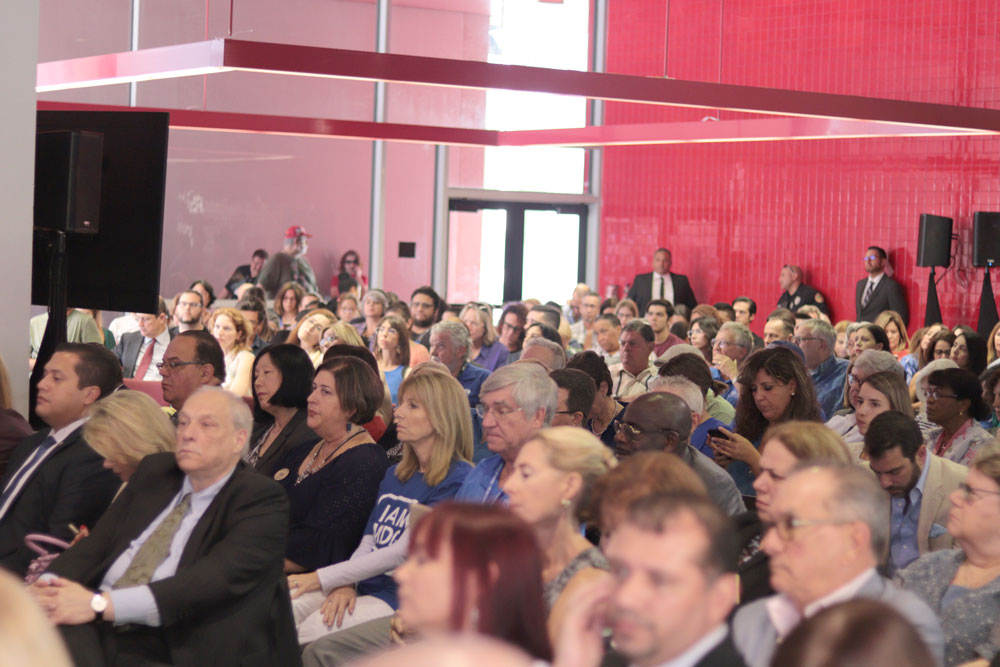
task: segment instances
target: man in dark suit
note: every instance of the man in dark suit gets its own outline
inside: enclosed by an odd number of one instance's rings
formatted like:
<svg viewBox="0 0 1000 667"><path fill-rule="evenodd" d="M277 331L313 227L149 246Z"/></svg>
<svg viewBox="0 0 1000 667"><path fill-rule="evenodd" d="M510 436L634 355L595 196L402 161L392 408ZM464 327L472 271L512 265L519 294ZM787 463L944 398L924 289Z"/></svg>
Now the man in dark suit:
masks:
<svg viewBox="0 0 1000 667"><path fill-rule="evenodd" d="M909 313L904 291L899 283L884 273L884 269L887 262L886 250L876 246L871 246L866 251L864 259L865 267L868 277L859 281L856 287L856 320L874 322L878 315L885 310L894 310L900 314L904 322L908 324Z"/></svg>
<svg viewBox="0 0 1000 667"><path fill-rule="evenodd" d="M252 421L249 409L241 399L221 389L208 387L199 390L184 403L177 429L177 452L146 456L124 491L89 535L56 559L32 590L52 621L58 624L77 665L295 665L300 661L283 565L289 518L287 496L276 482L253 471L242 462Z"/></svg>
<svg viewBox="0 0 1000 667"><path fill-rule="evenodd" d="M597 667L602 657L603 627L611 627L615 649L624 655L632 665L643 667L665 664L682 664L694 667L743 667L744 663L734 647L725 620L739 597L739 580L736 573L738 549L731 524L709 500L692 494L671 493L647 496L630 504L625 517L610 534L605 550L613 576L610 581L600 581L582 592L564 619L557 649L556 664Z"/></svg>
<svg viewBox="0 0 1000 667"><path fill-rule="evenodd" d="M668 301L673 305L684 304L693 309L697 304L696 298L690 286L687 276L670 272L672 257L670 251L664 248L658 248L654 254L653 259L652 272L636 275L629 291L627 297L637 303L640 313L645 313L649 302L654 299L662 299Z"/></svg>
<svg viewBox="0 0 1000 667"><path fill-rule="evenodd" d="M43 533L69 541L73 536L72 526L93 526L109 504L121 482L110 470L103 469L103 458L89 447L81 434L86 411L93 403L114 391L122 382L120 365L112 353L99 344L65 343L58 346L45 367L44 374L38 385L36 413L50 426L23 440L14 450L0 484L0 566L22 576L36 554L25 545L24 536L30 533Z"/></svg>
<svg viewBox="0 0 1000 667"><path fill-rule="evenodd" d="M164 353L174 334L168 327L169 314L164 300L161 296L158 300L158 312L154 314L134 314L140 330L122 335L114 350L122 365L124 378L158 382L162 379L157 366L162 360Z"/></svg>

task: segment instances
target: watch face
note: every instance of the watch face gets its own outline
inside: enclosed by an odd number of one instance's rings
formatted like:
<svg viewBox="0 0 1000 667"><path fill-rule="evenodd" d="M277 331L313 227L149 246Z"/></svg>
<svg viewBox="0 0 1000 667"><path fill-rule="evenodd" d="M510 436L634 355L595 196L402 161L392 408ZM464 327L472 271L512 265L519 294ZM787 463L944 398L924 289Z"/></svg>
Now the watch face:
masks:
<svg viewBox="0 0 1000 667"><path fill-rule="evenodd" d="M91 608L95 613L100 614L104 612L108 604L106 599L99 593L95 594L91 601Z"/></svg>

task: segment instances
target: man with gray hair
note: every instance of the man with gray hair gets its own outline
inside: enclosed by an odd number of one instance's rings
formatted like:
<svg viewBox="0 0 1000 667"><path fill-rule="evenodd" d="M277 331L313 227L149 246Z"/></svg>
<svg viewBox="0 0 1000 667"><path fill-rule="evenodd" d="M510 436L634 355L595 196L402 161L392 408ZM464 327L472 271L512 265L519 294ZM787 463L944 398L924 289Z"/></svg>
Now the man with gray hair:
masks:
<svg viewBox="0 0 1000 667"><path fill-rule="evenodd" d="M563 369L566 365L566 353L562 346L543 338L531 338L524 341L520 361L533 359L542 363L551 371Z"/></svg>
<svg viewBox="0 0 1000 667"><path fill-rule="evenodd" d="M723 381L728 385L728 389L722 396L731 404L735 406L739 396L739 388L734 384L743 362L753 350L754 343L752 334L748 327L738 322L726 322L721 326L712 343L713 356L712 366L718 370Z"/></svg>
<svg viewBox="0 0 1000 667"><path fill-rule="evenodd" d="M847 359L839 359L834 354L836 333L832 325L820 319L805 319L796 321L795 331L792 341L800 347L803 353L806 367L810 372L817 395L817 400L823 412L824 419L830 419L838 408L843 395L843 387L849 363Z"/></svg>
<svg viewBox="0 0 1000 667"><path fill-rule="evenodd" d="M290 507L282 487L241 462L253 421L245 401L219 388L205 387L194 392L183 405L177 431L177 452L153 454L143 459L132 479L85 540L58 557L35 586L35 593L58 626L77 664L104 664L107 655L116 664L231 664L234 656L268 656L277 664L298 664L299 651L283 569Z"/></svg>
<svg viewBox="0 0 1000 667"><path fill-rule="evenodd" d="M523 444L538 430L551 424L557 405L557 386L539 363L518 363L499 368L481 385L481 403L477 406L487 447L493 455L483 459L467 477L456 495L456 500L472 502L489 502L506 501L506 495L500 488L513 471L513 463Z"/></svg>
<svg viewBox="0 0 1000 667"><path fill-rule="evenodd" d="M761 546L770 558L770 581L777 594L748 604L736 613L733 623L733 636L738 649L749 667L765 667L769 665L776 646L803 620L834 604L857 598L877 599L894 608L910 621L939 663L943 663L944 638L940 623L934 612L914 594L904 591L875 571L889 541L889 497L869 472L854 465L808 467L793 474L777 488L771 508L774 523L765 534Z"/></svg>
<svg viewBox="0 0 1000 667"><path fill-rule="evenodd" d="M657 370L650 361L655 345L655 335L651 326L643 320L635 319L630 321L623 327L619 338L621 362L609 367L613 382L612 393L615 398L624 401L646 392L650 381L657 374Z"/></svg>
<svg viewBox="0 0 1000 667"><path fill-rule="evenodd" d="M314 271L305 257L308 247L308 239L312 236L301 226L293 225L286 230L282 249L269 257L260 272L257 284L265 290L268 297L273 299L281 286L287 282L297 282L309 293L318 293Z"/></svg>

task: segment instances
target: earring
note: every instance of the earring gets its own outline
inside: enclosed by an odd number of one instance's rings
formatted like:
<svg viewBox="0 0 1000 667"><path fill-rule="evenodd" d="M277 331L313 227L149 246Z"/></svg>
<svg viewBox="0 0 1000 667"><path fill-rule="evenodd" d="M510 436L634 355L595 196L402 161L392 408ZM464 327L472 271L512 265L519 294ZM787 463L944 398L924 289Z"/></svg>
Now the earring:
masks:
<svg viewBox="0 0 1000 667"><path fill-rule="evenodd" d="M570 500L565 498L561 500L561 506L565 509L569 509L571 504Z"/></svg>
<svg viewBox="0 0 1000 667"><path fill-rule="evenodd" d="M352 430L353 426L354 425L350 422L347 422L346 429L346 430L348 433Z"/></svg>
<svg viewBox="0 0 1000 667"><path fill-rule="evenodd" d="M791 396L795 397L793 396L795 396L795 392L793 390L791 393Z"/></svg>

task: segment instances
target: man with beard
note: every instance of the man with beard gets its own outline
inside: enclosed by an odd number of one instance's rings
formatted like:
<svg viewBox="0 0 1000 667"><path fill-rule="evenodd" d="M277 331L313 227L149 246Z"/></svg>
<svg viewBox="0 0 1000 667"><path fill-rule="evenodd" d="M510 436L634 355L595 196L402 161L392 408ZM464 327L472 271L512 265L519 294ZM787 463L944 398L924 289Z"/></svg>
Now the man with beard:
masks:
<svg viewBox="0 0 1000 667"><path fill-rule="evenodd" d="M269 298L274 298L280 286L290 281L298 282L307 293L318 293L314 271L305 257L308 247L308 238L312 236L301 226L293 225L286 230L282 249L271 256L266 262L260 272L258 283L267 293Z"/></svg>
<svg viewBox="0 0 1000 667"><path fill-rule="evenodd" d="M410 336L412 340L430 349L430 329L439 320L442 302L441 298L431 286L422 286L413 291L411 295L410 312L412 319L410 330Z"/></svg>
<svg viewBox="0 0 1000 667"><path fill-rule="evenodd" d="M948 497L965 481L968 471L966 467L935 455L928 451L919 428L914 420L896 411L888 411L877 416L872 420L866 433L864 447L873 471L881 485L891 496L888 573L893 574L927 552L953 548L954 540L945 529L951 505Z"/></svg>
<svg viewBox="0 0 1000 667"><path fill-rule="evenodd" d="M204 307L201 293L192 290L180 293L175 309L178 326L175 331L170 332L172 336L179 332L204 330L204 325L202 321L202 316Z"/></svg>

